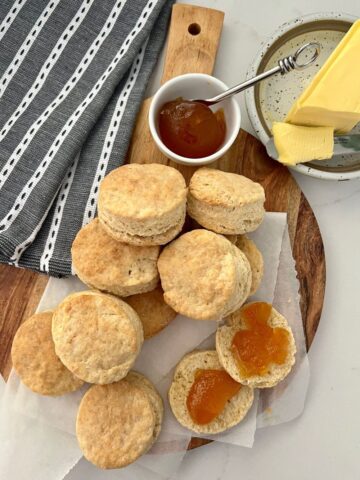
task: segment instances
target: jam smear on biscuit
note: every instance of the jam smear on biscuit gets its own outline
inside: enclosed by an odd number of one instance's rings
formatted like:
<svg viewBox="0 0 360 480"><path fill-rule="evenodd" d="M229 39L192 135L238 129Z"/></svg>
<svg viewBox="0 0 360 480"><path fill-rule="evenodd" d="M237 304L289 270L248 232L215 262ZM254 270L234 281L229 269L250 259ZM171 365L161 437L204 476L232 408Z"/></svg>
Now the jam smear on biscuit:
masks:
<svg viewBox="0 0 360 480"><path fill-rule="evenodd" d="M267 374L272 364L276 364L280 365L285 363L288 354L289 342L289 332L283 328L277 327L273 328L268 323L271 313L272 305L264 302L254 302L243 307L240 312L242 321L246 328L238 331L233 337L231 347L233 355L237 363L240 372L243 377L248 377Z"/></svg>
<svg viewBox="0 0 360 480"><path fill-rule="evenodd" d="M230 377L226 371L213 369L198 369L195 374L195 378L187 397L187 407L192 420L197 424L201 425L210 423L213 420L222 412L228 400L229 400L240 391L241 385Z"/></svg>

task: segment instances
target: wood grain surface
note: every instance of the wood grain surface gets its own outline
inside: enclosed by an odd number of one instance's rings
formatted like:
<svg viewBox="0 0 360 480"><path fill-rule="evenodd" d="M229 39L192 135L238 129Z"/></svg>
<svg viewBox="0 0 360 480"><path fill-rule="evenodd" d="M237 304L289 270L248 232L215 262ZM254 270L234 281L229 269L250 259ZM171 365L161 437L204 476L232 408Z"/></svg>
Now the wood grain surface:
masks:
<svg viewBox="0 0 360 480"><path fill-rule="evenodd" d="M11 347L13 338L20 324L27 318L34 313L48 281L48 277L34 272L5 265L0 265L0 372L6 380L11 370Z"/></svg>
<svg viewBox="0 0 360 480"><path fill-rule="evenodd" d="M235 143L224 157L212 165L222 170L242 174L262 184L266 193L266 210L288 213L288 227L300 285L301 309L308 349L314 337L321 315L325 286L325 260L322 239L314 213L299 187L287 169L267 156L265 149L259 141L251 135L241 130ZM195 72L212 73L221 32L224 13L213 10L184 5L174 5L173 10L163 81L173 76L190 71ZM0 265L0 371L6 379L11 369L10 351L13 337L19 325L34 312L46 285L48 277L32 272L8 266ZM157 150L149 132L147 116L151 99L147 99L140 110L129 151L128 162L146 163L155 162L169 164L179 169L188 181L195 169L172 163ZM188 448L194 448L207 442L202 439L193 438ZM200 32L195 36L189 31L189 27L194 24L200 26ZM196 34L196 27L190 28Z"/></svg>
<svg viewBox="0 0 360 480"><path fill-rule="evenodd" d="M220 39L223 23L224 13L213 9L204 8L188 5L174 5L172 11L166 54L161 83L163 83L176 76L187 73L208 73L213 71L217 51Z"/></svg>
<svg viewBox="0 0 360 480"><path fill-rule="evenodd" d="M223 24L224 13L216 10L179 4L173 6L164 66L161 83L181 74L193 72L211 74L213 70ZM147 98L143 103L137 118L128 155L128 163L144 163L150 159L152 163L164 163L163 156L152 139L148 126L148 114L151 98ZM201 31L195 36L188 31L192 25L197 25ZM186 166L181 170L186 173Z"/></svg>

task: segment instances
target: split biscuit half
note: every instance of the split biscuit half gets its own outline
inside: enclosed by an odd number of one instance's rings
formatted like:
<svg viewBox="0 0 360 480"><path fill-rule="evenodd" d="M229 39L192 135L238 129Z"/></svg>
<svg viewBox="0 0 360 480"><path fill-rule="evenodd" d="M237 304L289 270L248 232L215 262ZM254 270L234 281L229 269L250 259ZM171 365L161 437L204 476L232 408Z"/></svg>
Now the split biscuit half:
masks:
<svg viewBox="0 0 360 480"><path fill-rule="evenodd" d="M286 319L272 307L270 316L267 323L273 328L280 327L288 332L288 351L284 363L280 364L272 363L266 373L262 375L245 376L241 372L232 351L232 342L235 335L239 330L247 328L245 323L241 315L241 309L235 312L226 319L227 323L223 326L219 326L216 333L216 350L218 354L220 362L223 367L234 380L242 384L247 385L253 388L269 388L275 386L289 374L295 362L296 347L294 337ZM246 303L245 307L251 305Z"/></svg>
<svg viewBox="0 0 360 480"><path fill-rule="evenodd" d="M238 393L228 400L223 410L217 417L207 424L198 424L194 422L190 415L187 405L187 399L191 388L195 380L196 372L201 369L223 370L218 358L216 351L209 350L207 351L194 351L184 356L177 366L175 371L173 380L168 393L170 406L174 415L181 425L197 433L210 434L214 434L222 432L240 423L247 413L253 404L254 396L253 389L242 385Z"/></svg>

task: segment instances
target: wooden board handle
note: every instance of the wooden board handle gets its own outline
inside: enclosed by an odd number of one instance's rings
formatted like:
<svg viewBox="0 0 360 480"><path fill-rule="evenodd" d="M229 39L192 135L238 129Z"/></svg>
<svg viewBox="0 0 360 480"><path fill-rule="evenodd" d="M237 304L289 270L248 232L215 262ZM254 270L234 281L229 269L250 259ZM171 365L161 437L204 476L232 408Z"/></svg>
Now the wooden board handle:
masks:
<svg viewBox="0 0 360 480"><path fill-rule="evenodd" d="M213 69L219 42L223 23L224 13L220 11L212 9L189 5L179 4L175 4L172 9L172 13L164 68L161 83L165 82L171 78L186 73L204 73L211 74Z"/></svg>
<svg viewBox="0 0 360 480"><path fill-rule="evenodd" d="M186 73L203 73L212 74L224 18L224 13L216 10L194 6L179 4L173 6L168 38L168 42L162 79L162 83L173 77ZM188 166L175 164L164 156L159 150L153 140L148 126L148 115L151 98L144 101L138 115L127 157L127 163L159 163L168 164L175 167L181 171L188 182L195 168Z"/></svg>

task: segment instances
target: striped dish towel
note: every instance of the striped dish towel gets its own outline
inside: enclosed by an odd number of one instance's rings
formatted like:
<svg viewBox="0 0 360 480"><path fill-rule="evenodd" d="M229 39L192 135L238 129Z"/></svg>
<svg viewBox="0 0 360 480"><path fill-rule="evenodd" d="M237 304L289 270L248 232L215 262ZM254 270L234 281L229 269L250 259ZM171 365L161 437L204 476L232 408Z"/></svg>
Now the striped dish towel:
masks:
<svg viewBox="0 0 360 480"><path fill-rule="evenodd" d="M0 261L58 276L71 274L71 244L78 230L95 216L99 183L108 172L123 163L136 116L147 83L163 43L173 0L0 0Z"/></svg>

